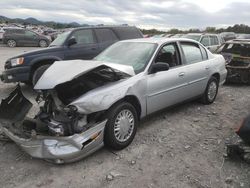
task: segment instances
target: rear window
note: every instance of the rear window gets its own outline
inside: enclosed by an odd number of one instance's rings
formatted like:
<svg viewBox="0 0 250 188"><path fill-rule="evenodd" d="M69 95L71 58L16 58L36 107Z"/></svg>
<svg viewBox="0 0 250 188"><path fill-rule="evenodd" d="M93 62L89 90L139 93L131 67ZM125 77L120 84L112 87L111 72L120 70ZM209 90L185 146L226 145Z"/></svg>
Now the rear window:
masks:
<svg viewBox="0 0 250 188"><path fill-rule="evenodd" d="M211 44L212 45L219 45L219 42L217 37L215 36L210 36Z"/></svg>
<svg viewBox="0 0 250 188"><path fill-rule="evenodd" d="M140 31L135 27L115 27L117 28L113 28L114 32L116 33L120 40L131 39L138 38L142 38L142 35Z"/></svg>
<svg viewBox="0 0 250 188"><path fill-rule="evenodd" d="M112 30L108 29L95 29L95 30L97 37L98 41L102 43L105 42L115 41L118 40L118 39Z"/></svg>
<svg viewBox="0 0 250 188"><path fill-rule="evenodd" d="M12 33L17 34L24 34L24 30L20 29L8 29L4 32L7 34L14 34Z"/></svg>

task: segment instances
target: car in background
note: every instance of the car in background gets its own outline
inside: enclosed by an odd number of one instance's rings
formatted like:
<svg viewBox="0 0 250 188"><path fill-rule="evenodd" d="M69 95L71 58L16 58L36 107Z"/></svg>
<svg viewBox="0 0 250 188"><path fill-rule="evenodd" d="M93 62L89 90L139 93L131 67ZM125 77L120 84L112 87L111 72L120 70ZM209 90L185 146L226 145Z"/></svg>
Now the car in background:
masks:
<svg viewBox="0 0 250 188"><path fill-rule="evenodd" d="M224 40L225 41L236 39L236 34L233 32L223 32L219 34Z"/></svg>
<svg viewBox="0 0 250 188"><path fill-rule="evenodd" d="M246 34L238 33L236 35L236 39L250 39L250 34Z"/></svg>
<svg viewBox="0 0 250 188"><path fill-rule="evenodd" d="M32 104L23 96L19 85L0 106L0 118L5 119L6 125L3 129L4 133L32 157L39 158L56 163L67 163L82 159L100 148L104 145L112 149L120 150L128 146L134 139L139 122L143 118L155 112L188 100L200 99L205 104L210 104L215 101L219 86L224 83L227 73L223 56L217 54L213 54L198 42L188 39L145 38L117 42L104 51L92 60L75 60L56 62L46 70L33 89L40 91L36 100L41 105L40 110L34 119L28 119L17 126L13 122L25 118Z"/></svg>
<svg viewBox="0 0 250 188"><path fill-rule="evenodd" d="M212 53L216 51L219 46L224 43L224 41L220 36L216 34L200 33L190 33L182 36L183 38L187 38L195 40L199 42L209 49Z"/></svg>
<svg viewBox="0 0 250 188"><path fill-rule="evenodd" d="M169 37L171 38L180 38L184 35L182 34L175 34L171 36Z"/></svg>
<svg viewBox="0 0 250 188"><path fill-rule="evenodd" d="M250 84L250 40L248 39L233 39L235 40L228 41L220 47L216 52L222 55L223 55L226 61L226 67L228 71L227 80L227 82L232 82L239 83Z"/></svg>
<svg viewBox="0 0 250 188"><path fill-rule="evenodd" d="M46 47L50 44L50 40L46 37L42 35L37 33L30 30L19 28L15 28L17 29L7 29L3 35L3 43L8 45L9 47L24 46L35 46Z"/></svg>
<svg viewBox="0 0 250 188"><path fill-rule="evenodd" d="M6 83L11 82L23 82L27 84L35 84L45 70L52 64L56 61L66 60L81 59L88 60L93 58L97 55L102 51L112 44L118 41L127 39L144 38L141 32L137 27L123 26L99 26L95 27L87 27L70 30L61 34L52 42L48 48L33 51L18 55L7 60L5 64L5 70L1 76L1 80Z"/></svg>

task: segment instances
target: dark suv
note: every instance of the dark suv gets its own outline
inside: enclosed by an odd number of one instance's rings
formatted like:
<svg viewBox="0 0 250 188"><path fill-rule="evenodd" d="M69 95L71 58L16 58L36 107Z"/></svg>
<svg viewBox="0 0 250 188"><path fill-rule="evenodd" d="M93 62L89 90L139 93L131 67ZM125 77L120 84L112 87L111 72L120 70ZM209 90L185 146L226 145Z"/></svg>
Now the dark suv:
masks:
<svg viewBox="0 0 250 188"><path fill-rule="evenodd" d="M125 26L116 26L106 27L89 27L73 29L73 30L65 32L60 35L51 43L49 47L44 49L33 51L27 53L21 54L15 57L8 59L5 65L5 70L1 76L1 80L6 83L11 82L22 82L30 84L31 83L34 85L43 73L53 62L63 60L82 59L86 60L94 58L98 54L112 44L120 40L139 38L142 38L143 36L140 30L135 27Z"/></svg>
<svg viewBox="0 0 250 188"><path fill-rule="evenodd" d="M8 29L4 32L3 37L3 43L8 45L9 47L24 46L35 46L46 47L50 44L50 40L44 36L29 30L26 29L16 28L14 29Z"/></svg>

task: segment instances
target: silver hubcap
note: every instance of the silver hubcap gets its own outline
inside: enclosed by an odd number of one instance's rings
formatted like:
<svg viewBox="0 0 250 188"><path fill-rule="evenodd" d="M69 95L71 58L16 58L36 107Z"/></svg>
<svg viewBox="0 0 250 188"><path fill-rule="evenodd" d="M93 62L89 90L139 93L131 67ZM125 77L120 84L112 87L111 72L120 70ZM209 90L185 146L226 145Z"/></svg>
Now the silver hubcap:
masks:
<svg viewBox="0 0 250 188"><path fill-rule="evenodd" d="M217 85L214 81L212 82L211 82L208 88L208 98L210 101L214 100L214 99L216 95L217 89Z"/></svg>
<svg viewBox="0 0 250 188"><path fill-rule="evenodd" d="M127 110L122 110L117 116L115 120L114 131L115 138L120 142L124 142L128 140L131 136L133 132L134 128L134 117L131 111L126 109Z"/></svg>
<svg viewBox="0 0 250 188"><path fill-rule="evenodd" d="M48 44L44 41L40 41L40 46L42 47L46 47L47 45Z"/></svg>
<svg viewBox="0 0 250 188"><path fill-rule="evenodd" d="M8 44L10 47L15 47L16 43L14 40L10 40L9 39Z"/></svg>

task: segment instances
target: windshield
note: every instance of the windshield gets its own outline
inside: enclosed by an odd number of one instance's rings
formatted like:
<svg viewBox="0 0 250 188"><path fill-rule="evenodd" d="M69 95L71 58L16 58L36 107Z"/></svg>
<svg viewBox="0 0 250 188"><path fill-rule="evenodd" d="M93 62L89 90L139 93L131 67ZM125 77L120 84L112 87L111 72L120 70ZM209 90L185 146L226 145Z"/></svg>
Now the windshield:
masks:
<svg viewBox="0 0 250 188"><path fill-rule="evenodd" d="M135 73L137 74L143 71L147 65L151 57L157 46L157 45L153 43L139 42L117 42L93 59L100 61L103 61L113 63L125 65L129 65L133 67Z"/></svg>
<svg viewBox="0 0 250 188"><path fill-rule="evenodd" d="M58 36L50 45L51 46L59 46L63 45L66 39L71 32L72 31L67 31L69 32L65 32L59 35Z"/></svg>
<svg viewBox="0 0 250 188"><path fill-rule="evenodd" d="M195 40L199 42L201 36L199 35L193 35L187 34L189 35L185 35L181 38L186 38Z"/></svg>

